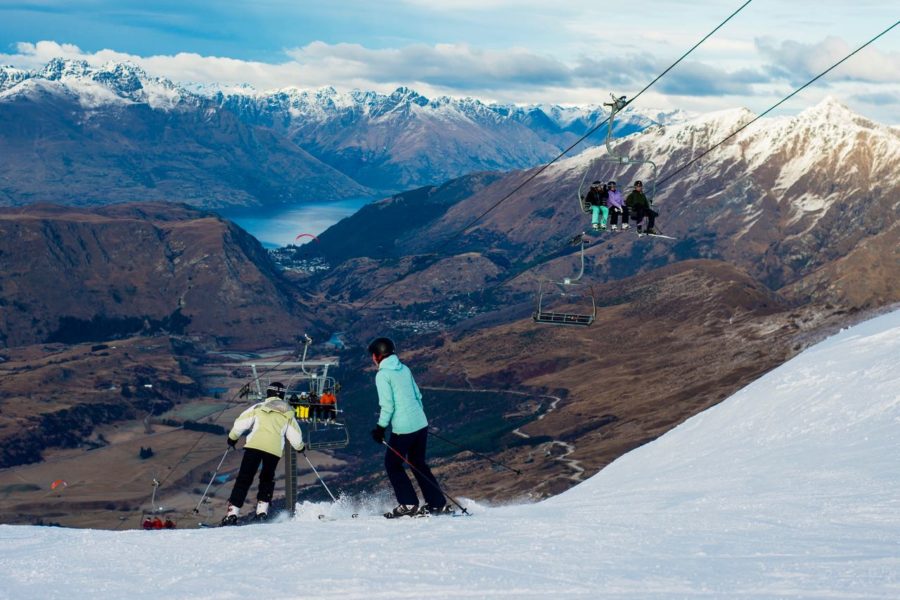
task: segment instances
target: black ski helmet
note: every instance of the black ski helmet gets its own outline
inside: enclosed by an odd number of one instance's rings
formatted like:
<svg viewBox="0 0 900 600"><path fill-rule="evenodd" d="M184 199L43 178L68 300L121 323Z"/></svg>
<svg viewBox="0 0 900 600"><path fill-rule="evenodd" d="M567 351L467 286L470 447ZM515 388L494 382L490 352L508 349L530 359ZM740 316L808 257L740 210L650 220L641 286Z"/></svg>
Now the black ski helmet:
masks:
<svg viewBox="0 0 900 600"><path fill-rule="evenodd" d="M380 337L375 339L369 344L368 349L369 354L373 354L380 360L395 353L395 344L388 338L384 337Z"/></svg>
<svg viewBox="0 0 900 600"><path fill-rule="evenodd" d="M277 396L278 398L283 399L285 395L285 387L283 383L277 382L273 382L268 385L266 389L266 393L267 397Z"/></svg>

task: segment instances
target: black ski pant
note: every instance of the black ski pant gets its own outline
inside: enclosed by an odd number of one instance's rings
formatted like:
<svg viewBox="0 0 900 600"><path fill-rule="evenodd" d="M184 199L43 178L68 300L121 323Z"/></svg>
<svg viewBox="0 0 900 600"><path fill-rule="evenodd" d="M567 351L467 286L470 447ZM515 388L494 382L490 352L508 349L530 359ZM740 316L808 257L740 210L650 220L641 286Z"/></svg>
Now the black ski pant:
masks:
<svg viewBox="0 0 900 600"><path fill-rule="evenodd" d="M622 224L624 225L628 224L629 216L629 208L626 206L619 210L623 211L620 213L616 208L610 208L610 225L618 225L619 215L621 214Z"/></svg>
<svg viewBox="0 0 900 600"><path fill-rule="evenodd" d="M648 218L648 223L647 228L651 229L655 227L655 219L659 213L649 208L639 206L635 208L633 217L639 227L645 216Z"/></svg>
<svg viewBox="0 0 900 600"><path fill-rule="evenodd" d="M385 466L388 477L394 489L398 504L419 505L418 497L404 468L404 462L397 452L413 466L413 473L421 490L426 503L430 506L437 508L442 507L446 504L446 500L434 476L425 461L428 434L426 427L415 432L404 434L397 434L392 432L385 458Z"/></svg>
<svg viewBox="0 0 900 600"><path fill-rule="evenodd" d="M260 473L257 500L263 502L271 502L275 485L275 471L281 457L253 448L245 448L241 464L229 501L233 505L239 508L243 505L256 473L261 463L262 469Z"/></svg>

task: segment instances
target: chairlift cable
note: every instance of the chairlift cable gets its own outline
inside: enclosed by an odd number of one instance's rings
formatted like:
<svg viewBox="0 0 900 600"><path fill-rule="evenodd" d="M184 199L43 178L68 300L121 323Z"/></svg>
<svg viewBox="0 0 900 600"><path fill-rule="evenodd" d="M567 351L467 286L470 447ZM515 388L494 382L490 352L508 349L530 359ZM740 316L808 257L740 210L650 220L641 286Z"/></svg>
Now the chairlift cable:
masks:
<svg viewBox="0 0 900 600"><path fill-rule="evenodd" d="M563 150L554 158L532 173L512 190L436 247L432 254L436 254L457 238L463 235L473 226L532 181L547 169L566 155L578 145L608 123L610 119L608 117L583 134L580 138ZM713 35L752 2L752 0L746 0L743 4L712 30L702 38L629 100L626 105L631 103L639 97L681 62L697 48ZM360 306L360 311L365 309L397 283L413 272L410 268L404 274L385 285ZM429 266L437 262L438 258L429 263Z"/></svg>
<svg viewBox="0 0 900 600"><path fill-rule="evenodd" d="M815 82L865 48L886 34L898 25L900 21L898 21L866 42L825 70L820 73L764 111L747 123L743 125L705 151L671 173L662 178L657 184L657 188L673 178L733 137L769 113L801 91Z"/></svg>
<svg viewBox="0 0 900 600"><path fill-rule="evenodd" d="M748 122L702 153L660 180L657 184L657 191L661 185L689 167L696 162L755 122L837 67L857 53L883 36L900 24L899 20L817 75ZM524 268L512 276L487 289L484 293L491 293L513 281L526 272L549 261L565 255L556 256L552 253L545 256L546 260L540 260Z"/></svg>

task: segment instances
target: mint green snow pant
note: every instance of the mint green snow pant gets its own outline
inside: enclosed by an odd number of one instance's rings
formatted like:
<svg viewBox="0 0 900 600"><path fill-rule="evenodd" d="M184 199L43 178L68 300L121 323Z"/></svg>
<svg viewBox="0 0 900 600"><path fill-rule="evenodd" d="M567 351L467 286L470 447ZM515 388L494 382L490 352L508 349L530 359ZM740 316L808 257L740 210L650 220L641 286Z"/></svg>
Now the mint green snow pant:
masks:
<svg viewBox="0 0 900 600"><path fill-rule="evenodd" d="M592 225L598 224L598 220L602 227L606 227L609 211L608 207L604 206L592 206ZM602 218L600 217L600 213L602 213Z"/></svg>

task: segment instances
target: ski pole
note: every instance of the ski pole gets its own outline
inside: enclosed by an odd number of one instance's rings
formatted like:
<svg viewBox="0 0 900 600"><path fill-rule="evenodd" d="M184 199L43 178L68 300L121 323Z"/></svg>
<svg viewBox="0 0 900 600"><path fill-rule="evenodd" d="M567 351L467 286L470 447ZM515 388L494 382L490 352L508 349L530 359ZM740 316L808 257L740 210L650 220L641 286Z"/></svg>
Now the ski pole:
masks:
<svg viewBox="0 0 900 600"><path fill-rule="evenodd" d="M221 459L219 463L211 477L197 506L193 511L195 514L199 514L200 507L204 501L211 486L216 477L218 472L222 465L228 453L232 448L229 446L226 450Z"/></svg>
<svg viewBox="0 0 900 600"><path fill-rule="evenodd" d="M323 480L316 469L311 462L304 449L304 451L300 453L302 454L320 482L333 501L333 502L337 502L336 498L330 491L328 487Z"/></svg>
<svg viewBox="0 0 900 600"><path fill-rule="evenodd" d="M518 475L521 475L521 471L510 467L503 463L493 459L487 456L466 448L437 434L432 429L428 429L429 434L436 438L454 446L460 449L471 453L480 458L487 460L492 463L509 470L512 471Z"/></svg>
<svg viewBox="0 0 900 600"><path fill-rule="evenodd" d="M405 463L417 473L422 476L425 480L430 482L435 488L460 508L463 514L471 516L467 509L461 505L458 501L441 489L436 480L428 477L401 454L389 444L385 441L381 442Z"/></svg>

